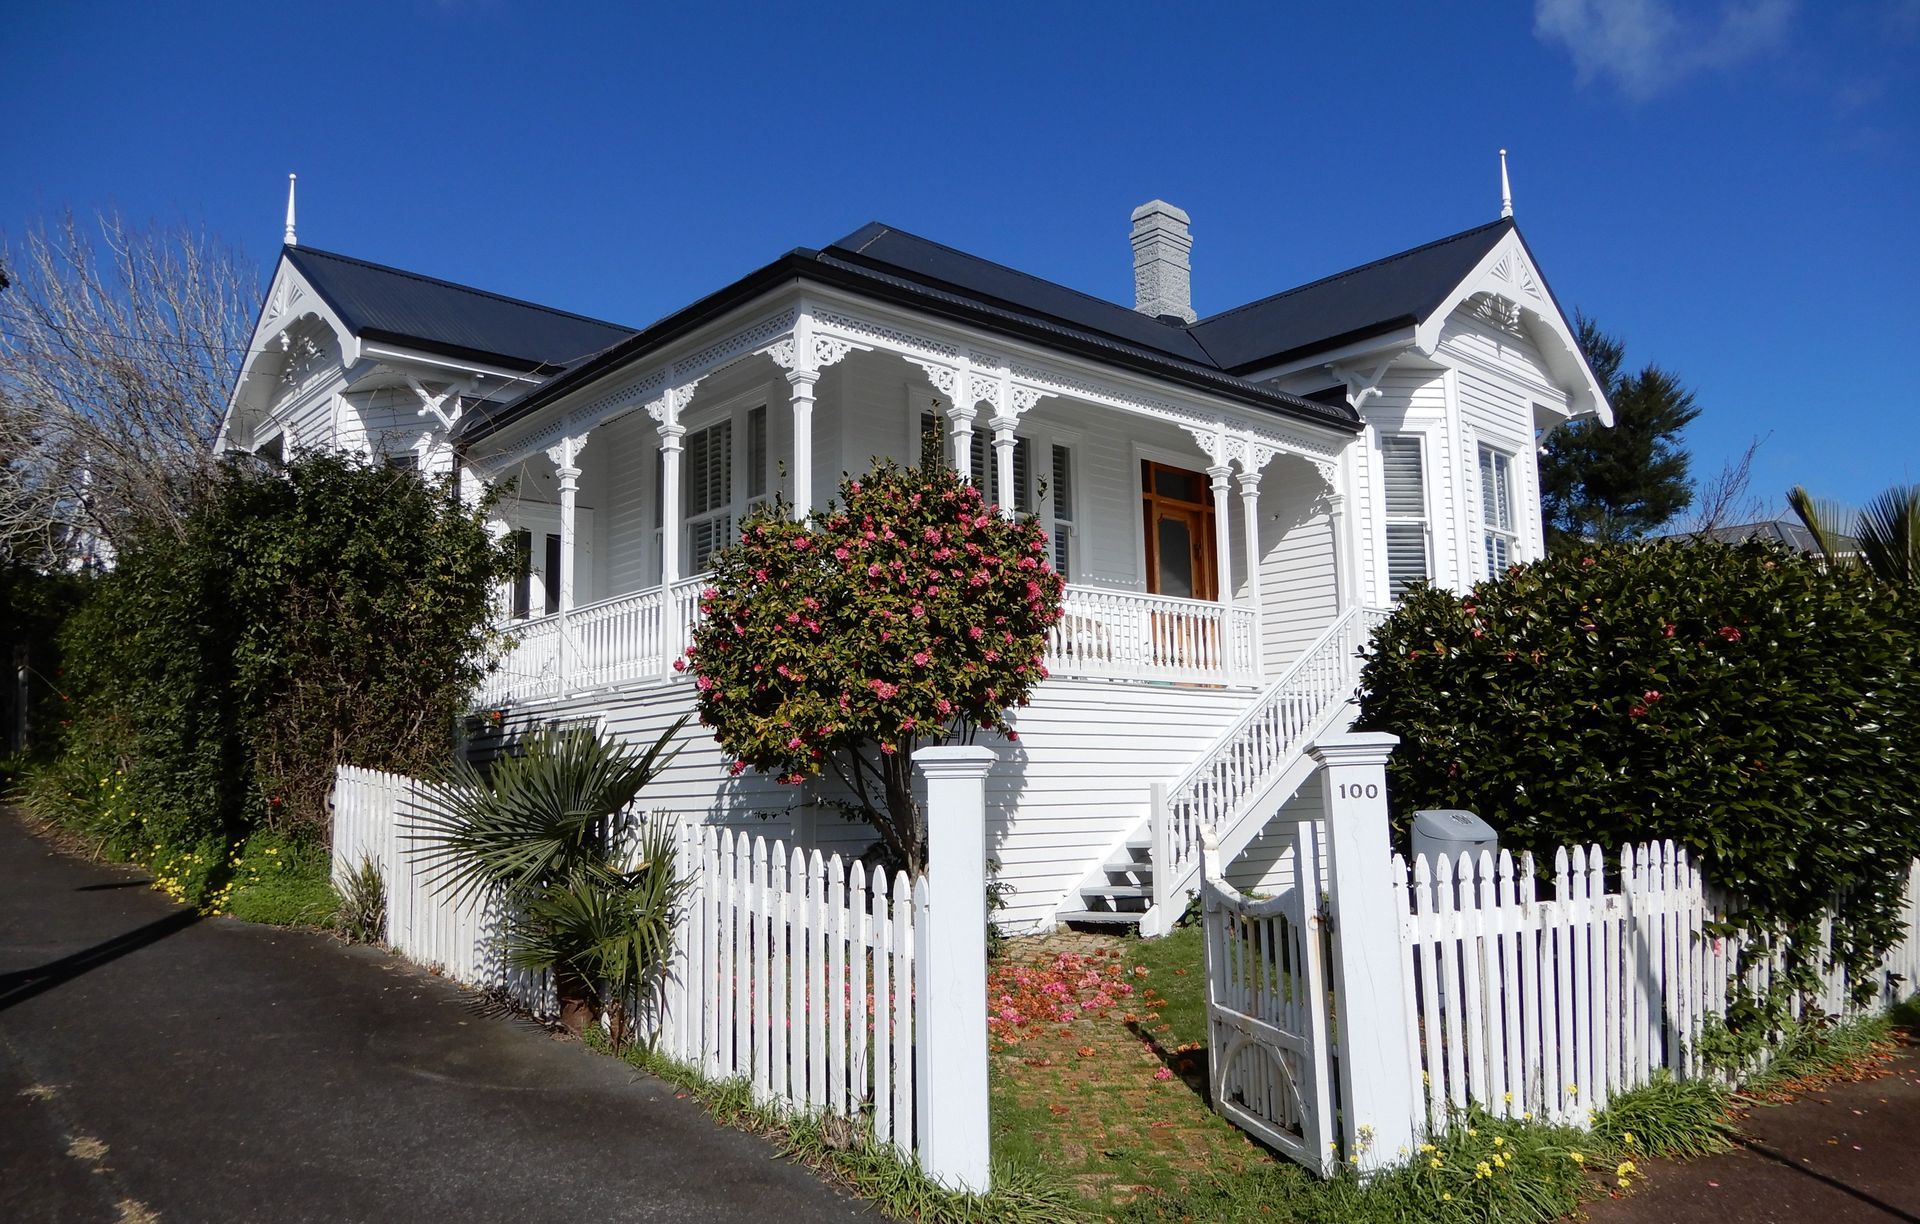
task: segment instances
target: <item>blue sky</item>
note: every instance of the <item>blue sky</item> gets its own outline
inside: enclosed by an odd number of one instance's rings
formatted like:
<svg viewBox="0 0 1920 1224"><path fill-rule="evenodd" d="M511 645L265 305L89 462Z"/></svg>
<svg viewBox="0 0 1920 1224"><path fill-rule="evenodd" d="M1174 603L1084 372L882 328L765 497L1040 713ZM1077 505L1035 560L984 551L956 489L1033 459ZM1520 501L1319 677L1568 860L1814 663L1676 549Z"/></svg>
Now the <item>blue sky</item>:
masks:
<svg viewBox="0 0 1920 1224"><path fill-rule="evenodd" d="M13 233L53 209L116 204L132 218L202 222L266 266L278 247L286 172L299 171L302 241L629 323L645 323L795 246L820 246L874 218L1109 298L1131 303L1128 211L1158 195L1193 214L1196 305L1207 314L1495 217L1498 147L1510 149L1517 216L1559 295L1626 339L1630 361L1660 361L1696 389L1706 412L1689 436L1699 470L1710 473L1760 435L1753 490L1777 508L1791 483L1854 502L1891 483L1920 480L1920 238L1920 0L1796 3L1791 0L1561 0L1469 5L974 5L824 4L621 6L398 0L378 5L11 5L1 97L7 172L0 176L0 228Z"/></svg>

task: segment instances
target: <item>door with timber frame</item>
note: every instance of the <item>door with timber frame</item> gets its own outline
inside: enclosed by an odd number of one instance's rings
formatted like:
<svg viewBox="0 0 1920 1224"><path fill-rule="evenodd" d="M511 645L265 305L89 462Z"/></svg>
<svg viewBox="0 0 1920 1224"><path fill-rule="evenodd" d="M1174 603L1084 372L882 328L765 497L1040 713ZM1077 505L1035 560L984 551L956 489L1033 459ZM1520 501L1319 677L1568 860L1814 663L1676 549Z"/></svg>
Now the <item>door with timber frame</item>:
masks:
<svg viewBox="0 0 1920 1224"><path fill-rule="evenodd" d="M1206 474L1150 460L1140 461L1147 592L1153 594L1210 602L1218 598L1218 561L1210 479ZM1201 620L1189 615L1160 611L1153 614L1152 649L1157 663L1174 666L1203 666L1220 658L1218 627L1212 620Z"/></svg>

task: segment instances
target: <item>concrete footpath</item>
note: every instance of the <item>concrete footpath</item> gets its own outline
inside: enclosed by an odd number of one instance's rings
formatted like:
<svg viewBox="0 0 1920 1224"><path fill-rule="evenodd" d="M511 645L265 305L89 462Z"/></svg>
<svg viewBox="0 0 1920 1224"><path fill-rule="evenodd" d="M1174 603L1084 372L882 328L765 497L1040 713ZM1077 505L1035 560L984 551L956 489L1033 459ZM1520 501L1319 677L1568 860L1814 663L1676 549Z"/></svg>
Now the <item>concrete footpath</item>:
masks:
<svg viewBox="0 0 1920 1224"><path fill-rule="evenodd" d="M660 1082L513 1018L487 1012L471 995L371 948L224 919L198 919L145 887L143 875L72 861L30 834L13 814L0 810L0 1221L158 1221L205 1224L233 1221L687 1221L779 1218L787 1224L879 1218L749 1135L719 1126Z"/></svg>
<svg viewBox="0 0 1920 1224"><path fill-rule="evenodd" d="M1743 1148L1722 1156L1682 1163L1643 1161L1646 1183L1626 1198L1593 1204L1584 1215L1596 1224L1670 1224L1679 1220L1720 1224L1886 1224L1896 1221L1920 1223L1920 1052L1910 1041L1884 1075L1856 1083L1835 1084L1786 1105L1754 1107L1739 1123L1746 1138Z"/></svg>

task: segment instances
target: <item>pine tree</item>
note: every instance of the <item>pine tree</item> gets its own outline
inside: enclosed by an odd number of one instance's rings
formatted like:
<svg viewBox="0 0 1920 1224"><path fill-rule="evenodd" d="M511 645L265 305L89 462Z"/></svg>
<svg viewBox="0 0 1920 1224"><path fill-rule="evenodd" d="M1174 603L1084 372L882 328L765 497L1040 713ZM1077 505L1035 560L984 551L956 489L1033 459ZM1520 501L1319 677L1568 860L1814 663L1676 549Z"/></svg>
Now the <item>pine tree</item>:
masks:
<svg viewBox="0 0 1920 1224"><path fill-rule="evenodd" d="M1701 413L1693 394L1672 372L1650 363L1635 373L1625 373L1625 345L1582 314L1577 319L1578 337L1590 365L1612 407L1615 422L1610 428L1594 420L1577 421L1561 428L1546 440L1540 457L1540 483L1549 544L1554 549L1585 541L1617 542L1640 538L1670 521L1693 502L1690 456L1681 439L1682 430Z"/></svg>

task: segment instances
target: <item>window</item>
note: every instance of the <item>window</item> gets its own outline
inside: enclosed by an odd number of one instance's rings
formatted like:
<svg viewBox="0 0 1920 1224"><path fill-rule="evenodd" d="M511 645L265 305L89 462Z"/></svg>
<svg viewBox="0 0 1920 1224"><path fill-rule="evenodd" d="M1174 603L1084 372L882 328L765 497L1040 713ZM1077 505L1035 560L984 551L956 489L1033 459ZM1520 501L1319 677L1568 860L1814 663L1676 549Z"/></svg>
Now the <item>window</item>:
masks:
<svg viewBox="0 0 1920 1224"><path fill-rule="evenodd" d="M546 615L552 615L558 612L560 604L560 578L562 562L562 537L556 533L546 533L545 540L544 569L542 574L543 586L543 610Z"/></svg>
<svg viewBox="0 0 1920 1224"><path fill-rule="evenodd" d="M684 503L687 537L686 574L704 573L714 552L725 545L732 535L733 461L733 422L729 418L687 436L684 457Z"/></svg>
<svg viewBox="0 0 1920 1224"><path fill-rule="evenodd" d="M1483 548L1488 578L1498 578L1516 559L1517 541L1512 488L1512 456L1483 445L1478 450L1482 511Z"/></svg>
<svg viewBox="0 0 1920 1224"><path fill-rule="evenodd" d="M513 619L522 620L529 617L531 602L532 559L532 533L527 530L516 530L513 534L514 563L511 602L511 615Z"/></svg>
<svg viewBox="0 0 1920 1224"><path fill-rule="evenodd" d="M764 405L749 410L746 419L747 449L747 492L749 508L765 501L768 490L768 410Z"/></svg>
<svg viewBox="0 0 1920 1224"><path fill-rule="evenodd" d="M420 466L418 455L412 452L393 454L386 456L384 462L388 469L400 471L417 472Z"/></svg>
<svg viewBox="0 0 1920 1224"><path fill-rule="evenodd" d="M1379 439L1384 475L1387 571L1390 598L1399 599L1414 582L1431 579L1428 518L1422 438L1415 434L1381 435Z"/></svg>
<svg viewBox="0 0 1920 1224"><path fill-rule="evenodd" d="M1052 519L1051 541L1053 566L1065 579L1072 576L1074 516L1071 454L1069 447L1056 444L1051 447L1052 469L1050 496Z"/></svg>

